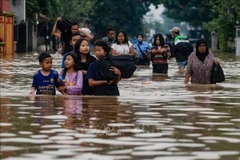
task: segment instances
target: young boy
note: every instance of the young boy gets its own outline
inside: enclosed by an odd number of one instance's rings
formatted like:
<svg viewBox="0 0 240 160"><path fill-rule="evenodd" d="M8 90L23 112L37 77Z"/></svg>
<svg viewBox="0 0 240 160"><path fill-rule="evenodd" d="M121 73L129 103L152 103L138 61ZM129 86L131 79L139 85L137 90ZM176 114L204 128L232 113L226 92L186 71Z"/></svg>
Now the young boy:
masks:
<svg viewBox="0 0 240 160"><path fill-rule="evenodd" d="M73 48L73 50L64 54L62 59L62 63L61 67L64 68L65 66L64 59L65 61L66 54L67 56L70 52L74 52L74 48L75 44L78 39L82 38L80 34L79 33L75 33L74 35L73 33L71 39L70 44Z"/></svg>
<svg viewBox="0 0 240 160"><path fill-rule="evenodd" d="M107 29L107 37L103 37L102 40L106 42L107 42L107 43L109 47L109 56L111 56L110 50L111 52L111 47L115 40L115 29L110 27L108 28Z"/></svg>
<svg viewBox="0 0 240 160"><path fill-rule="evenodd" d="M52 67L52 58L50 54L45 52L43 52L39 55L38 60L39 58L39 64L42 68L42 69L35 72L33 79L32 88L30 92L30 96L34 95L35 92L35 90L37 95L40 94L55 95L56 93L55 87L58 87L58 78L59 76L57 71L51 69Z"/></svg>

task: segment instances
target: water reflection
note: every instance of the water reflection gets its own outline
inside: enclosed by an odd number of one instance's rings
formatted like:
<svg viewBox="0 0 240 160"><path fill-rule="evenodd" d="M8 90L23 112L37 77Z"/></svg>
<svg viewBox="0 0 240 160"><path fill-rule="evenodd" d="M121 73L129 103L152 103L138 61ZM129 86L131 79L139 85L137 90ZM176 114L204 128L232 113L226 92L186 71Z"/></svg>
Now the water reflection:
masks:
<svg viewBox="0 0 240 160"><path fill-rule="evenodd" d="M177 67L174 60L169 62L169 75L152 75L152 67L139 67L133 77L129 79L123 79L119 85L121 96L117 97L75 96L66 96L59 94L55 96L37 96L32 99L28 97L34 71L38 69L38 63L33 55L16 55L12 62L1 60L1 105L0 128L1 147L0 149L1 159L115 159L192 159L239 159L240 155L239 149L240 139L240 119L239 114L240 98L240 71L231 67L240 67L239 59L223 59L222 62L226 77L226 82L216 85L183 85L184 76L177 72ZM62 57L55 57L53 68L58 69Z"/></svg>

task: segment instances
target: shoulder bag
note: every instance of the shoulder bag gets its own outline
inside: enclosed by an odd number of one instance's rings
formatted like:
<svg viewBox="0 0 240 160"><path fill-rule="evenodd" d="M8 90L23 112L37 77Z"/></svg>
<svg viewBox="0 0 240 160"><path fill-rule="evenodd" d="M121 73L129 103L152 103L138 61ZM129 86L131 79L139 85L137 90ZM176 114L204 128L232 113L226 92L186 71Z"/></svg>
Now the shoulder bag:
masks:
<svg viewBox="0 0 240 160"><path fill-rule="evenodd" d="M138 48L139 48L141 53L142 53L142 58L144 59L148 59L147 55L144 53L139 45L140 44L137 44Z"/></svg>
<svg viewBox="0 0 240 160"><path fill-rule="evenodd" d="M225 81L225 77L224 72L221 66L219 65L221 64L216 64L214 61L213 64L211 74L211 83L213 84L220 83Z"/></svg>

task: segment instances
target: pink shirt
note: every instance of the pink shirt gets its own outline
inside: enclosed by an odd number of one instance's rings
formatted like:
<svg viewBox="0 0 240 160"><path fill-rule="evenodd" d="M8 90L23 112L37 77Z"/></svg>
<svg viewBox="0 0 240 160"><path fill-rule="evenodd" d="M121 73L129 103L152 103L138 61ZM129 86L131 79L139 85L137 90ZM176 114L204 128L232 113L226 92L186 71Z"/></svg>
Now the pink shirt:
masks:
<svg viewBox="0 0 240 160"><path fill-rule="evenodd" d="M70 74L66 73L66 75L64 79L64 82L67 87L67 93L70 95L80 95L82 94L83 80L83 75L81 71L77 71L79 72L76 72L72 74ZM63 71L61 71L60 74L61 77L63 75Z"/></svg>

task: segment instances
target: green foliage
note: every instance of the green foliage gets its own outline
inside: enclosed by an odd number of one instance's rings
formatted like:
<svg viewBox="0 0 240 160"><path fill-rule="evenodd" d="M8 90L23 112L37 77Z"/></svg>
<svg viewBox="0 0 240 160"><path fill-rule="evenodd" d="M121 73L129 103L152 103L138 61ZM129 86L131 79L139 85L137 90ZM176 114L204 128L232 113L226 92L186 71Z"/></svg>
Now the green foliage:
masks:
<svg viewBox="0 0 240 160"><path fill-rule="evenodd" d="M91 13L89 17L95 21L92 21L92 25L94 26L96 33L96 37L99 38L105 36L106 32L106 28L110 26L115 28L117 30L115 31L122 30L126 31L129 36L135 35L143 31L142 24L143 15L144 15L149 11L149 7L150 5L149 1L139 0L116 0L112 1L106 0L95 0L95 4L93 10L94 12Z"/></svg>
<svg viewBox="0 0 240 160"><path fill-rule="evenodd" d="M230 46L228 46L228 41L233 41L235 37L235 26L240 20L240 16L239 12L240 8L240 1L238 0L232 0L228 1L222 0L212 0L210 4L212 5L212 7L211 12L214 18L213 20L209 22L204 24L204 28L205 28L209 31L215 30L218 33L220 45L220 48L222 52L227 52L231 50Z"/></svg>
<svg viewBox="0 0 240 160"><path fill-rule="evenodd" d="M223 51L228 51L227 40L233 40L235 36L235 25L240 22L240 0L211 0L209 3L209 0L133 0L26 0L26 5L27 21L31 23L36 23L35 15L41 13L47 16L48 20L55 21L58 16L62 16L70 20L74 20L82 24L84 20L88 19L91 20L92 30L96 39L102 38L106 33L106 28L110 26L115 28L117 30L125 30L129 36L132 36L150 29L149 26L150 26L158 31L163 31L169 29L167 25L159 22L154 22L154 24L143 25L143 17L149 10L150 3L157 7L159 4L163 4L166 9L164 13L168 18L174 19L175 22L185 22L195 28L201 28L209 33L214 30L218 33L220 40L220 49ZM168 24L168 21L164 22Z"/></svg>
<svg viewBox="0 0 240 160"><path fill-rule="evenodd" d="M26 0L26 18L29 23L33 23L34 24L36 22L35 15L37 13L41 10L40 9L38 5L38 0Z"/></svg>
<svg viewBox="0 0 240 160"><path fill-rule="evenodd" d="M166 12L164 12L168 17L173 19L179 22L187 22L191 26L196 27L194 28L201 27L204 32L208 30L207 36L211 31L215 31L218 33L221 51L226 52L230 50L228 45L228 41L234 41L235 35L235 25L240 22L240 0L211 0L210 2L207 0L200 0L202 1L196 0L158 0L163 4L165 8L167 8Z"/></svg>
<svg viewBox="0 0 240 160"><path fill-rule="evenodd" d="M195 27L201 27L203 22L208 22L213 19L212 18L209 14L210 12L210 5L208 2L208 0L200 0L202 1L196 0L163 0L160 2L162 2L165 8L167 8L166 12L163 13L167 15L167 17L168 17L173 19L178 22L186 22L192 26Z"/></svg>
<svg viewBox="0 0 240 160"><path fill-rule="evenodd" d="M94 11L93 10L94 0L59 0L61 5L59 14L55 14L53 17L57 18L58 16L62 16L71 21L82 21L86 19L88 19L89 14Z"/></svg>

